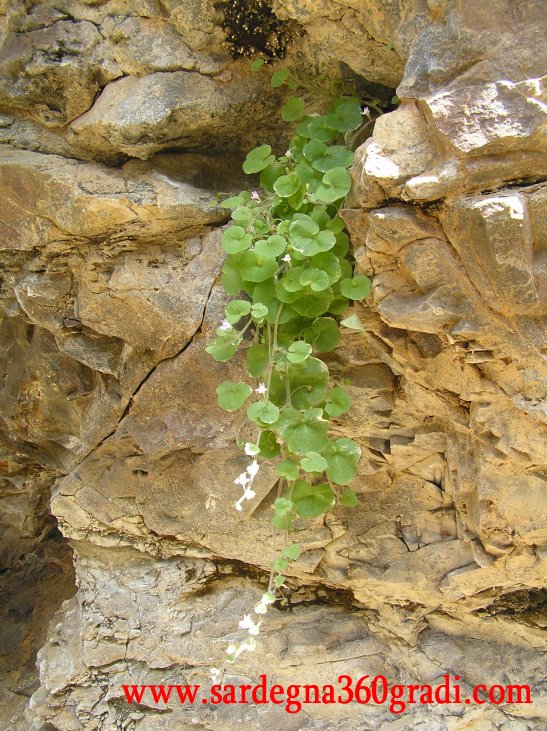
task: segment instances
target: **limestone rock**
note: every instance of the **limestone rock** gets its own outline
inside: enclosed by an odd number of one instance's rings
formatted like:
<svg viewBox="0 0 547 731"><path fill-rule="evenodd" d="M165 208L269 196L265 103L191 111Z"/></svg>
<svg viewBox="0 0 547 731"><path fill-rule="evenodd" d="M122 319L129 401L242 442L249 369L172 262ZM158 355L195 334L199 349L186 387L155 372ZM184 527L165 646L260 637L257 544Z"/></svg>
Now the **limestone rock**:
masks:
<svg viewBox="0 0 547 731"><path fill-rule="evenodd" d="M243 117L248 117L255 131L272 111L254 104L260 84L248 75L233 79L228 85L193 72L176 71L171 73L159 72L140 77L128 76L107 85L91 109L70 125L71 139L81 147L98 152L106 158L115 159L120 153L145 159L166 147L222 151L228 142L234 148L239 135L238 125Z"/></svg>
<svg viewBox="0 0 547 731"><path fill-rule="evenodd" d="M254 682L267 669L272 682L332 683L340 675L384 675L392 682L433 682L446 673L459 674L466 692L476 683L530 683L534 705L409 707L400 718L381 705L311 705L296 715L274 706L171 705L126 703L122 683L208 683L208 668L219 664L227 643L241 639L238 623L262 595L272 555L271 514L277 492L275 461L263 461L255 482L256 497L237 512L235 479L248 463L235 443L250 436L238 418L218 408L214 388L224 379L244 380L243 356L225 365L214 361L204 350L220 321L226 298L217 280L223 261L219 227L228 220L216 197L248 186L238 171L246 151L264 141L282 153L287 135L277 121L282 95L268 88L269 66L252 75L247 58L231 59L222 28L224 4L206 0L62 0L0 3L0 262L0 370L0 583L15 611L0 609L0 697L10 712L0 720L11 731L46 728L62 731L158 731L164 727L226 729L399 729L532 731L547 719L542 691L547 525L545 490L545 193L543 3L352 0L272 0L272 10L294 30L284 63L310 79L358 75L357 86L389 102L396 89L401 103L380 118L357 152L352 173L354 182L344 213L358 270L374 279L370 298L351 307L364 332L347 332L336 350L323 356L336 380L346 381L354 403L348 414L334 421L333 435L355 438L363 452L354 486L360 504L354 509L338 506L320 521L295 525L303 553L291 568L285 595L261 628L259 649L234 670ZM61 607L45 642L44 625L53 609L44 594L59 602L71 592L38 579L57 565L47 550L54 514L74 551L78 593ZM33 642L45 643L39 656L40 684L31 671ZM29 582L35 581L46 612L29 600ZM22 693L33 696L23 720ZM23 670L13 662L20 645Z"/></svg>

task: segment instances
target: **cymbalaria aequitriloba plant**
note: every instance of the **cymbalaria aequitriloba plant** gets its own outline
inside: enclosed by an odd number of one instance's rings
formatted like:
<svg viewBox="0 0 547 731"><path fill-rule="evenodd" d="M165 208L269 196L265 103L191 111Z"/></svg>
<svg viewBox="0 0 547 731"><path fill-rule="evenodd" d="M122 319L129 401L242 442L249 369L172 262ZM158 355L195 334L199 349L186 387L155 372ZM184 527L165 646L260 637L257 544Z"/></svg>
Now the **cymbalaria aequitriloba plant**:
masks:
<svg viewBox="0 0 547 731"><path fill-rule="evenodd" d="M352 401L342 385L331 381L327 365L317 356L337 348L341 337L339 320L353 300L363 300L370 291L370 280L362 275L354 276L347 235L338 212L352 184L348 171L354 156L344 140L363 124L363 113L358 97L332 96L327 111L308 113L303 98L291 96L281 110L283 121L297 124L286 154L276 157L267 143L250 150L242 167L246 174L260 174L260 190L246 191L222 201L223 208L231 209L232 222L221 235L226 256L221 284L232 299L226 307L224 319L206 350L219 362L228 361L244 347L250 382L222 382L216 389L219 405L230 412L245 408L252 435L242 446L251 464L233 481L242 491L234 506L241 512L243 503L255 497L253 485L261 460L275 460L279 482L272 520L274 555L268 588L252 614L245 615L239 626L248 632L245 641L227 648L227 662L233 662L243 652L255 648L263 616L276 599L276 592L284 585L286 568L300 556L301 546L288 537L298 518L316 518L332 509L336 501L345 506L357 505L356 493L347 487L355 477L362 449L350 438L329 438L329 419L339 417L349 409ZM280 69L270 79L273 88L286 84L294 91L300 84L289 69ZM354 314L345 320L348 327L356 327Z"/></svg>

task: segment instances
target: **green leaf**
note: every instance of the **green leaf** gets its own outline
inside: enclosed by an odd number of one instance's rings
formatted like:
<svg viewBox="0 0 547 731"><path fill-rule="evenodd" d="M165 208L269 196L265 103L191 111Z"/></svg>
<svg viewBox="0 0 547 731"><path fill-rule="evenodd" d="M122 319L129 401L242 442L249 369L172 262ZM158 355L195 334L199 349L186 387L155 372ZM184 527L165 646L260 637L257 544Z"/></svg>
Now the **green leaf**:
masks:
<svg viewBox="0 0 547 731"><path fill-rule="evenodd" d="M270 83L271 88L276 88L282 86L286 82L290 75L290 70L286 68L277 71L272 75Z"/></svg>
<svg viewBox="0 0 547 731"><path fill-rule="evenodd" d="M276 257L283 253L285 250L287 245L287 241L283 236L277 235L272 235L266 239L257 241L255 245L255 250L257 254L261 256Z"/></svg>
<svg viewBox="0 0 547 731"><path fill-rule="evenodd" d="M232 325L238 323L242 316L248 315L251 310L251 303L245 300L232 300L226 307L226 319Z"/></svg>
<svg viewBox="0 0 547 731"><path fill-rule="evenodd" d="M331 283L326 272L320 269L313 267L311 267L304 270L299 279L300 283L306 286L310 286L313 291L321 291L327 289Z"/></svg>
<svg viewBox="0 0 547 731"><path fill-rule="evenodd" d="M256 71L258 70L264 65L265 61L263 58L257 58L252 61L250 67L252 71Z"/></svg>
<svg viewBox="0 0 547 731"><path fill-rule="evenodd" d="M324 143L317 139L312 139L304 145L303 150L304 157L309 161L313 161L319 158L324 156L327 152L329 148Z"/></svg>
<svg viewBox="0 0 547 731"><path fill-rule="evenodd" d="M288 375L292 398L293 406L297 409L305 409L316 406L324 400L327 390L328 374L328 368L322 361L316 358L307 358L304 362L291 364L288 368ZM311 447L304 451L319 451Z"/></svg>
<svg viewBox="0 0 547 731"><path fill-rule="evenodd" d="M329 220L325 227L331 230L336 234L343 231L345 227L345 223L343 219L338 216Z"/></svg>
<svg viewBox="0 0 547 731"><path fill-rule="evenodd" d="M359 502L356 493L352 490L348 489L343 492L338 499L338 502L342 505L348 507L355 507Z"/></svg>
<svg viewBox="0 0 547 731"><path fill-rule="evenodd" d="M313 451L310 451L306 453L306 455L301 461L301 467L307 472L317 472L321 473L326 469L328 465L327 460L318 453Z"/></svg>
<svg viewBox="0 0 547 731"><path fill-rule="evenodd" d="M280 575L276 575L275 577L274 575L273 583L276 588L280 588L284 586L285 585L285 581L284 577Z"/></svg>
<svg viewBox="0 0 547 731"><path fill-rule="evenodd" d="M262 145L252 150L247 154L245 162L243 164L243 171L247 174L251 174L259 172L263 170L275 161L275 156L271 155L271 145Z"/></svg>
<svg viewBox="0 0 547 731"><path fill-rule="evenodd" d="M295 174L281 175L275 182L273 186L275 192L282 198L288 198L297 193L300 188L300 182L298 178Z"/></svg>
<svg viewBox="0 0 547 731"><path fill-rule="evenodd" d="M283 120L287 122L291 122L299 119L305 116L305 105L304 100L298 97L291 97L282 108L281 115Z"/></svg>
<svg viewBox="0 0 547 731"><path fill-rule="evenodd" d="M268 256L262 256L255 251L251 250L244 253L239 260L239 266L241 274L246 281L255 282L262 282L274 276L278 266L276 259Z"/></svg>
<svg viewBox="0 0 547 731"><path fill-rule="evenodd" d="M204 349L218 362L225 362L231 359L237 353L237 346L231 343L219 342L215 339L210 345Z"/></svg>
<svg viewBox="0 0 547 731"><path fill-rule="evenodd" d="M251 196L248 191L244 191L236 196L232 196L227 198L221 202L220 207L227 209L235 209L236 207L245 205L249 201Z"/></svg>
<svg viewBox="0 0 547 731"><path fill-rule="evenodd" d="M370 293L371 287L371 282L369 278L362 275L358 275L350 279L348 278L341 281L340 286L340 290L343 295L349 299L354 300L362 300Z"/></svg>
<svg viewBox="0 0 547 731"><path fill-rule="evenodd" d="M357 471L357 465L361 455L361 448L352 440L348 438L342 438L330 443L328 448L324 453L328 463L328 467L326 473L329 479L334 483L344 485L350 483L356 475Z"/></svg>
<svg viewBox="0 0 547 731"><path fill-rule="evenodd" d="M239 272L231 263L229 260L223 265L222 272L222 285L224 289L228 294L233 295L238 294L241 290L243 285L243 281Z"/></svg>
<svg viewBox="0 0 547 731"><path fill-rule="evenodd" d="M302 214L297 218L289 226L289 235L290 241L295 250L307 257L326 251L334 246L336 242L335 235L330 231L321 231L317 222L307 215Z"/></svg>
<svg viewBox="0 0 547 731"><path fill-rule="evenodd" d="M341 387L334 387L328 394L326 399L325 410L328 415L332 417L337 417L347 412L351 406L352 400L350 396Z"/></svg>
<svg viewBox="0 0 547 731"><path fill-rule="evenodd" d="M315 139L324 142L329 142L337 135L336 131L327 124L325 117L318 116L320 117L308 117L297 126L296 129L297 135L309 139Z"/></svg>
<svg viewBox="0 0 547 731"><path fill-rule="evenodd" d="M338 105L334 111L326 114L326 121L331 127L339 132L344 133L354 130L361 126L362 122L362 115L359 101L356 100L344 102Z"/></svg>
<svg viewBox="0 0 547 731"><path fill-rule="evenodd" d="M251 376L258 378L262 375L268 364L268 347L264 344L258 343L251 346L247 351L247 367Z"/></svg>
<svg viewBox="0 0 547 731"><path fill-rule="evenodd" d="M317 198L327 203L332 203L345 197L351 188L351 177L345 168L341 167L334 167L323 175L322 181L316 192Z"/></svg>
<svg viewBox="0 0 547 731"><path fill-rule="evenodd" d="M279 424L276 426L279 430L288 448L295 454L304 455L309 451L316 451L324 449L328 444L327 431L328 433L328 422L319 420L311 416L299 415L299 419L280 428Z"/></svg>
<svg viewBox="0 0 547 731"><path fill-rule="evenodd" d="M296 480L292 494L295 511L299 516L309 518L316 517L328 511L334 505L334 494L328 482L313 486L301 480Z"/></svg>
<svg viewBox="0 0 547 731"><path fill-rule="evenodd" d="M251 394L253 389L248 385L242 382L235 383L227 381L217 386L216 391L217 396L220 407L228 411L234 411L240 408Z"/></svg>
<svg viewBox="0 0 547 731"><path fill-rule="evenodd" d="M287 459L278 464L276 468L278 475L290 481L295 481L298 477L299 471L297 463L290 459Z"/></svg>
<svg viewBox="0 0 547 731"><path fill-rule="evenodd" d="M280 412L279 408L269 400L263 400L250 404L247 410L247 415L249 419L260 426L274 424L278 419Z"/></svg>
<svg viewBox="0 0 547 731"><path fill-rule="evenodd" d="M342 272L341 266L338 258L332 251L320 252L310 259L310 265L326 272L329 278L329 284L333 284L340 279Z"/></svg>
<svg viewBox="0 0 547 731"><path fill-rule="evenodd" d="M246 233L245 229L237 225L232 225L223 231L221 239L224 250L229 254L236 254L246 250L251 246L252 240L252 236Z"/></svg>
<svg viewBox="0 0 547 731"><path fill-rule="evenodd" d="M365 335L365 329L362 323L357 314L354 313L348 317L342 320L340 324L346 328L351 330L355 330L361 332Z"/></svg>
<svg viewBox="0 0 547 731"><path fill-rule="evenodd" d="M271 521L271 525L276 528L280 531L286 533L293 529L294 517L290 514L283 515L285 516L274 515Z"/></svg>
<svg viewBox="0 0 547 731"><path fill-rule="evenodd" d="M293 363L300 363L306 360L310 355L312 351L312 347L307 343L303 341L296 341L289 347L287 356L287 360Z"/></svg>
<svg viewBox="0 0 547 731"><path fill-rule="evenodd" d="M250 312L251 316L255 319L262 319L267 316L268 312L268 307L261 303L257 303L252 305Z"/></svg>
<svg viewBox="0 0 547 731"><path fill-rule="evenodd" d="M232 211L231 218L243 227L246 227L249 223L252 217L252 212L245 206L239 206Z"/></svg>
<svg viewBox="0 0 547 731"><path fill-rule="evenodd" d="M274 559L273 565L273 569L277 572L281 573L285 571L289 564L289 559L279 556Z"/></svg>
<svg viewBox="0 0 547 731"><path fill-rule="evenodd" d="M335 320L327 317L319 317L314 321L312 326L303 334L306 341L313 345L317 352L327 352L331 351L337 347L340 341L341 337L340 331Z"/></svg>
<svg viewBox="0 0 547 731"><path fill-rule="evenodd" d="M277 441L275 432L268 430L262 432L259 441L260 455L266 459L270 459L276 457L280 452L280 447Z"/></svg>
<svg viewBox="0 0 547 731"><path fill-rule="evenodd" d="M300 544L296 542L292 542L284 547L282 550L282 555L286 558L290 560L297 560L301 553L301 548Z"/></svg>
<svg viewBox="0 0 547 731"><path fill-rule="evenodd" d="M285 515L293 510L293 505L292 501L284 497L280 497L275 500L273 504L273 508L277 515Z"/></svg>
<svg viewBox="0 0 547 731"><path fill-rule="evenodd" d="M310 290L292 304L293 309L300 315L310 318L316 317L328 311L333 297L332 289L328 288L320 292L314 292Z"/></svg>

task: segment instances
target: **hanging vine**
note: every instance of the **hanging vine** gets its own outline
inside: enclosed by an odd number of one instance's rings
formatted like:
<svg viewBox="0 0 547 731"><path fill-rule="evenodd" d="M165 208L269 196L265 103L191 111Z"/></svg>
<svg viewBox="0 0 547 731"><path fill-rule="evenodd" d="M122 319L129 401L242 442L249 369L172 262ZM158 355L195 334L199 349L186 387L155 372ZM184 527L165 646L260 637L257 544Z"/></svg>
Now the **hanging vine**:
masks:
<svg viewBox="0 0 547 731"><path fill-rule="evenodd" d="M346 140L359 128L372 122L373 115L356 96L344 95L339 80L326 89L322 83L315 87L321 111L309 111L302 96L291 96L280 112L284 121L297 124L286 154L276 157L267 143L250 150L242 167L247 175L259 174L260 188L225 199L221 205L231 211L232 222L221 235L226 258L221 279L225 292L235 298L226 305L225 318L206 349L216 361L226 362L244 347L250 382L222 382L216 389L219 405L230 412L245 408L252 435L242 446L251 464L233 482L242 489L234 507L240 511L244 502L254 498L253 482L263 460L277 460L278 496L273 505L273 560L268 588L252 614L245 615L239 626L249 632L241 644L228 647L227 660L232 663L244 650L254 650L262 619L285 582L287 567L300 556L300 544L289 539L296 518L314 519L332 509L336 502L347 507L358 504L356 493L348 487L356 475L362 449L351 438L330 438L330 420L346 413L352 402L343 385L330 378L328 367L319 356L335 349L341 340L340 325L355 327L355 315L338 322L352 301L365 299L372 285L366 276L354 275L348 237L339 211L352 183L348 172L354 155ZM272 74L271 87L286 85L292 90L312 87L285 68ZM256 71L264 62L257 58L252 65Z"/></svg>

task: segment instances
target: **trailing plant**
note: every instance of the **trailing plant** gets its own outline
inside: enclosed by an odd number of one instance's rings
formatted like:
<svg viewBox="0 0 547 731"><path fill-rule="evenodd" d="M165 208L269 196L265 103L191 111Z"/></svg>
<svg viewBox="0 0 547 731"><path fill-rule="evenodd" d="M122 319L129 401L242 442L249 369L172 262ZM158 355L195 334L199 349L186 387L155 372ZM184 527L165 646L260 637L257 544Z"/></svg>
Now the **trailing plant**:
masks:
<svg viewBox="0 0 547 731"><path fill-rule="evenodd" d="M235 509L242 510L243 502L256 496L252 486L262 459L275 460L279 483L272 517L274 556L268 588L254 610L256 618L246 615L239 626L249 632L242 644L229 646L227 659L232 662L244 651L254 649L262 618L284 584L288 565L299 558L301 546L288 538L297 518L317 519L336 504L357 505L356 493L348 487L355 477L361 450L357 443L346 437L332 438L330 421L348 411L352 400L342 385L331 378L321 355L336 349L341 339L340 324L359 328L355 315L338 322L352 301L365 299L371 289L368 277L354 274L347 233L338 212L352 183L348 171L354 156L345 139L364 123L361 102L356 96L342 96L338 87L320 111L309 112L302 96L291 96L281 109L282 119L297 124L286 154L276 157L267 143L248 152L242 169L249 175L259 174L260 190L245 191L222 202L223 207L231 210L232 223L222 233L222 244L227 256L222 271L222 286L233 298L226 307L225 318L206 350L219 362L229 361L243 347L251 382L222 382L216 389L219 405L230 412L245 408L250 425L249 437L242 446L251 464L234 481L242 490ZM300 84L288 68L273 73L271 87L287 84L294 91Z"/></svg>

